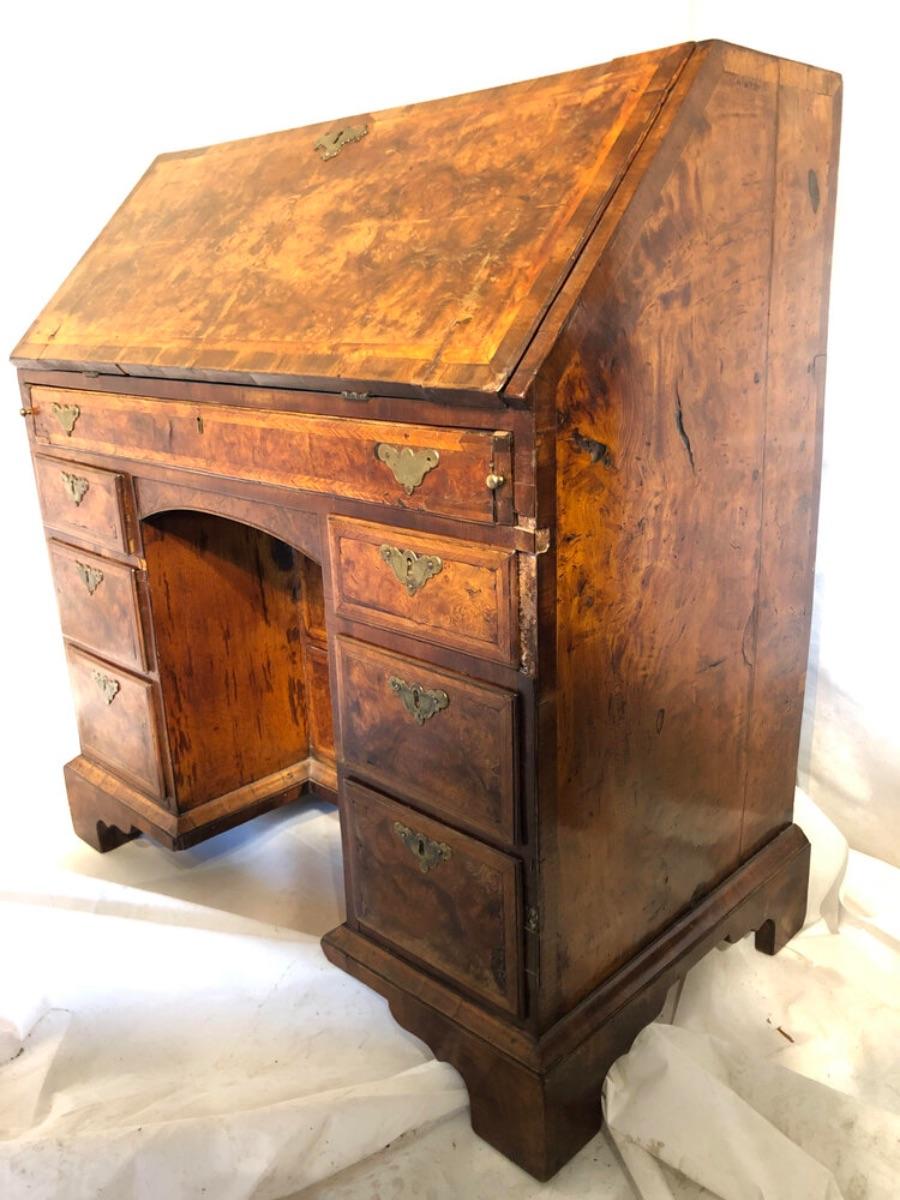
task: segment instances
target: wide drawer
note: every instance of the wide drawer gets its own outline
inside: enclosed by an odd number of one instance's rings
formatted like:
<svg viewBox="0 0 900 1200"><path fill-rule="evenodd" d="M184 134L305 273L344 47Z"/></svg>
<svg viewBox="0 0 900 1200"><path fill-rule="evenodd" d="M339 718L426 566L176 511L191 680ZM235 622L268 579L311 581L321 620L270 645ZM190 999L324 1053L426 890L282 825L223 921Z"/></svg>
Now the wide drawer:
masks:
<svg viewBox="0 0 900 1200"><path fill-rule="evenodd" d="M128 553L124 508L124 480L121 475L46 456L35 456L34 463L38 490L44 523L53 529L76 538Z"/></svg>
<svg viewBox="0 0 900 1200"><path fill-rule="evenodd" d="M85 756L103 765L152 797L159 798L164 792L153 684L112 666L70 645L67 651L81 746Z"/></svg>
<svg viewBox="0 0 900 1200"><path fill-rule="evenodd" d="M509 843L515 839L516 803L516 694L349 639L339 637L336 647L338 702L343 760L347 770L361 775L394 794L456 824Z"/></svg>
<svg viewBox="0 0 900 1200"><path fill-rule="evenodd" d="M135 571L130 567L51 540L50 555L60 614L62 630L65 637L122 665L141 671L147 668L147 663L139 611Z"/></svg>
<svg viewBox="0 0 900 1200"><path fill-rule="evenodd" d="M89 451L381 504L431 512L464 520L487 523L512 520L510 434L318 416L36 386L30 392L35 441L76 451Z"/></svg>
<svg viewBox="0 0 900 1200"><path fill-rule="evenodd" d="M417 533L349 518L331 517L329 523L333 598L337 615L383 627L495 661L512 663L516 655L516 622L514 577L515 553L459 540Z"/></svg>
<svg viewBox="0 0 900 1200"><path fill-rule="evenodd" d="M347 783L345 793L354 913L359 925L478 996L507 1011L518 1014L521 1006L519 896L518 864L515 859L356 784Z"/></svg>

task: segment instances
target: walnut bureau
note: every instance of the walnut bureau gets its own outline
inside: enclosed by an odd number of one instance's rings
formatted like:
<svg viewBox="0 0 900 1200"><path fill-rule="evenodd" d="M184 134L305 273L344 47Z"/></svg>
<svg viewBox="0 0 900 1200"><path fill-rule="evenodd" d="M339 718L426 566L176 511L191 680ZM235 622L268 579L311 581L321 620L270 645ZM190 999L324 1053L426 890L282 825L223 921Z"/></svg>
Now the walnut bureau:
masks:
<svg viewBox="0 0 900 1200"><path fill-rule="evenodd" d="M396 1019L459 1069L469 1088L474 1130L538 1178L551 1176L599 1127L605 1071L660 1008L668 987L714 944L755 931L759 949L774 954L803 923L810 847L791 819L811 609L840 96L838 75L719 42L678 46L529 82L158 158L14 351L75 696L82 752L65 770L75 830L101 852L142 833L176 850L311 792L340 804L348 919L323 940L329 959L387 997Z"/></svg>

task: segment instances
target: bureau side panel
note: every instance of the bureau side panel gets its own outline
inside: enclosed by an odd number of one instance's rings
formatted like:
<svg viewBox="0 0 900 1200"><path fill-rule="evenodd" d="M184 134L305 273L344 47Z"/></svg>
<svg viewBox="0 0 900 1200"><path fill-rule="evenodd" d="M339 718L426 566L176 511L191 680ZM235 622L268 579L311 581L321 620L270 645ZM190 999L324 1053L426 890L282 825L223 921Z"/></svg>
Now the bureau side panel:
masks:
<svg viewBox="0 0 900 1200"><path fill-rule="evenodd" d="M542 906L549 916L542 956L542 1020L558 1016L721 880L790 818L808 630L819 428L815 398L798 406L796 381L823 349L788 331L798 319L787 298L794 280L809 290L803 305L819 313L823 302L822 249L830 240L831 141L821 130L805 150L820 187L819 210L811 202L808 181L782 160L812 108L830 124L835 77L812 71L817 92L794 89L790 104L781 100L779 60L715 43L690 78L666 135L634 163L639 181L627 206L609 214L616 227L597 230L605 247L537 383L552 380L557 424L556 795L541 807ZM814 286L791 258L800 237L820 266Z"/></svg>
<svg viewBox="0 0 900 1200"><path fill-rule="evenodd" d="M793 62L779 63L779 116L766 386L766 444L760 544L760 579L749 652L754 667L741 855L744 859L768 840L774 827L791 819L810 634L821 462L828 310L842 97L837 78Z"/></svg>

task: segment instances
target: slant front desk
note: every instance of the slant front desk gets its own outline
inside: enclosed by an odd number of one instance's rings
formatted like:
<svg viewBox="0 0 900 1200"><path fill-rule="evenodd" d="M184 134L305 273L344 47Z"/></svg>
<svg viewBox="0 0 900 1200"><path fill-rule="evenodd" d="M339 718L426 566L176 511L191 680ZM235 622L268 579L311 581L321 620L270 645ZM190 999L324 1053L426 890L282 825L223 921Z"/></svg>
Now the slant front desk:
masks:
<svg viewBox="0 0 900 1200"><path fill-rule="evenodd" d="M548 1177L599 1128L603 1074L661 1007L668 986L714 944L756 930L759 949L774 953L802 924L809 846L791 819L809 628L819 471L827 296L836 176L839 78L826 72L720 43L680 46L531 82L158 158L14 352L77 706L82 752L65 770L75 829L100 851L143 833L175 851L311 792L340 803L348 920L323 940L328 958L386 996L397 1019L458 1068L469 1086L474 1129L537 1177Z"/></svg>

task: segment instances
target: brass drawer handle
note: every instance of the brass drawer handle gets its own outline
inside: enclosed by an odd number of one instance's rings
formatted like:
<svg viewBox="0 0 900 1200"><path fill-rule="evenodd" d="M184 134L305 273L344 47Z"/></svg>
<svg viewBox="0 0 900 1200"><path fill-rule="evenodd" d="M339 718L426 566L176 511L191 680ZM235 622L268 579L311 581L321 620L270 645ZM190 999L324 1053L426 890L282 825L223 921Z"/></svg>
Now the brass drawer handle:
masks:
<svg viewBox="0 0 900 1200"><path fill-rule="evenodd" d="M81 414L80 406L76 405L63 405L55 401L52 405L52 410L62 428L67 436L71 436L76 422Z"/></svg>
<svg viewBox="0 0 900 1200"><path fill-rule="evenodd" d="M385 562L390 566L398 580L405 586L410 595L415 595L417 591L423 587L428 580L439 574L443 566L442 558L434 555L419 555L411 550L405 550L382 543L380 553Z"/></svg>
<svg viewBox="0 0 900 1200"><path fill-rule="evenodd" d="M411 495L416 488L420 486L426 474L438 466L440 457L437 449L404 447L400 448L384 443L378 443L375 447L375 457L390 469L398 483L402 484L407 495Z"/></svg>
<svg viewBox="0 0 900 1200"><path fill-rule="evenodd" d="M80 505L89 489L90 485L87 479L68 472L62 471L61 476L64 488L76 507Z"/></svg>
<svg viewBox="0 0 900 1200"><path fill-rule="evenodd" d="M406 710L420 725L448 707L450 702L446 691L427 689L418 684L410 684L396 676L391 676L388 681L389 686L400 698Z"/></svg>
<svg viewBox="0 0 900 1200"><path fill-rule="evenodd" d="M91 670L92 678L97 685L107 705L111 704L119 692L121 685L117 680L106 674L98 669L95 668Z"/></svg>
<svg viewBox="0 0 900 1200"><path fill-rule="evenodd" d="M416 832L401 822L394 822L394 831L416 858L421 872L425 875L432 869L451 858L452 852L449 846L444 843L435 841L422 834Z"/></svg>
<svg viewBox="0 0 900 1200"><path fill-rule="evenodd" d="M77 572L88 591L91 596L95 593L100 584L104 578L103 571L76 560L75 567Z"/></svg>

